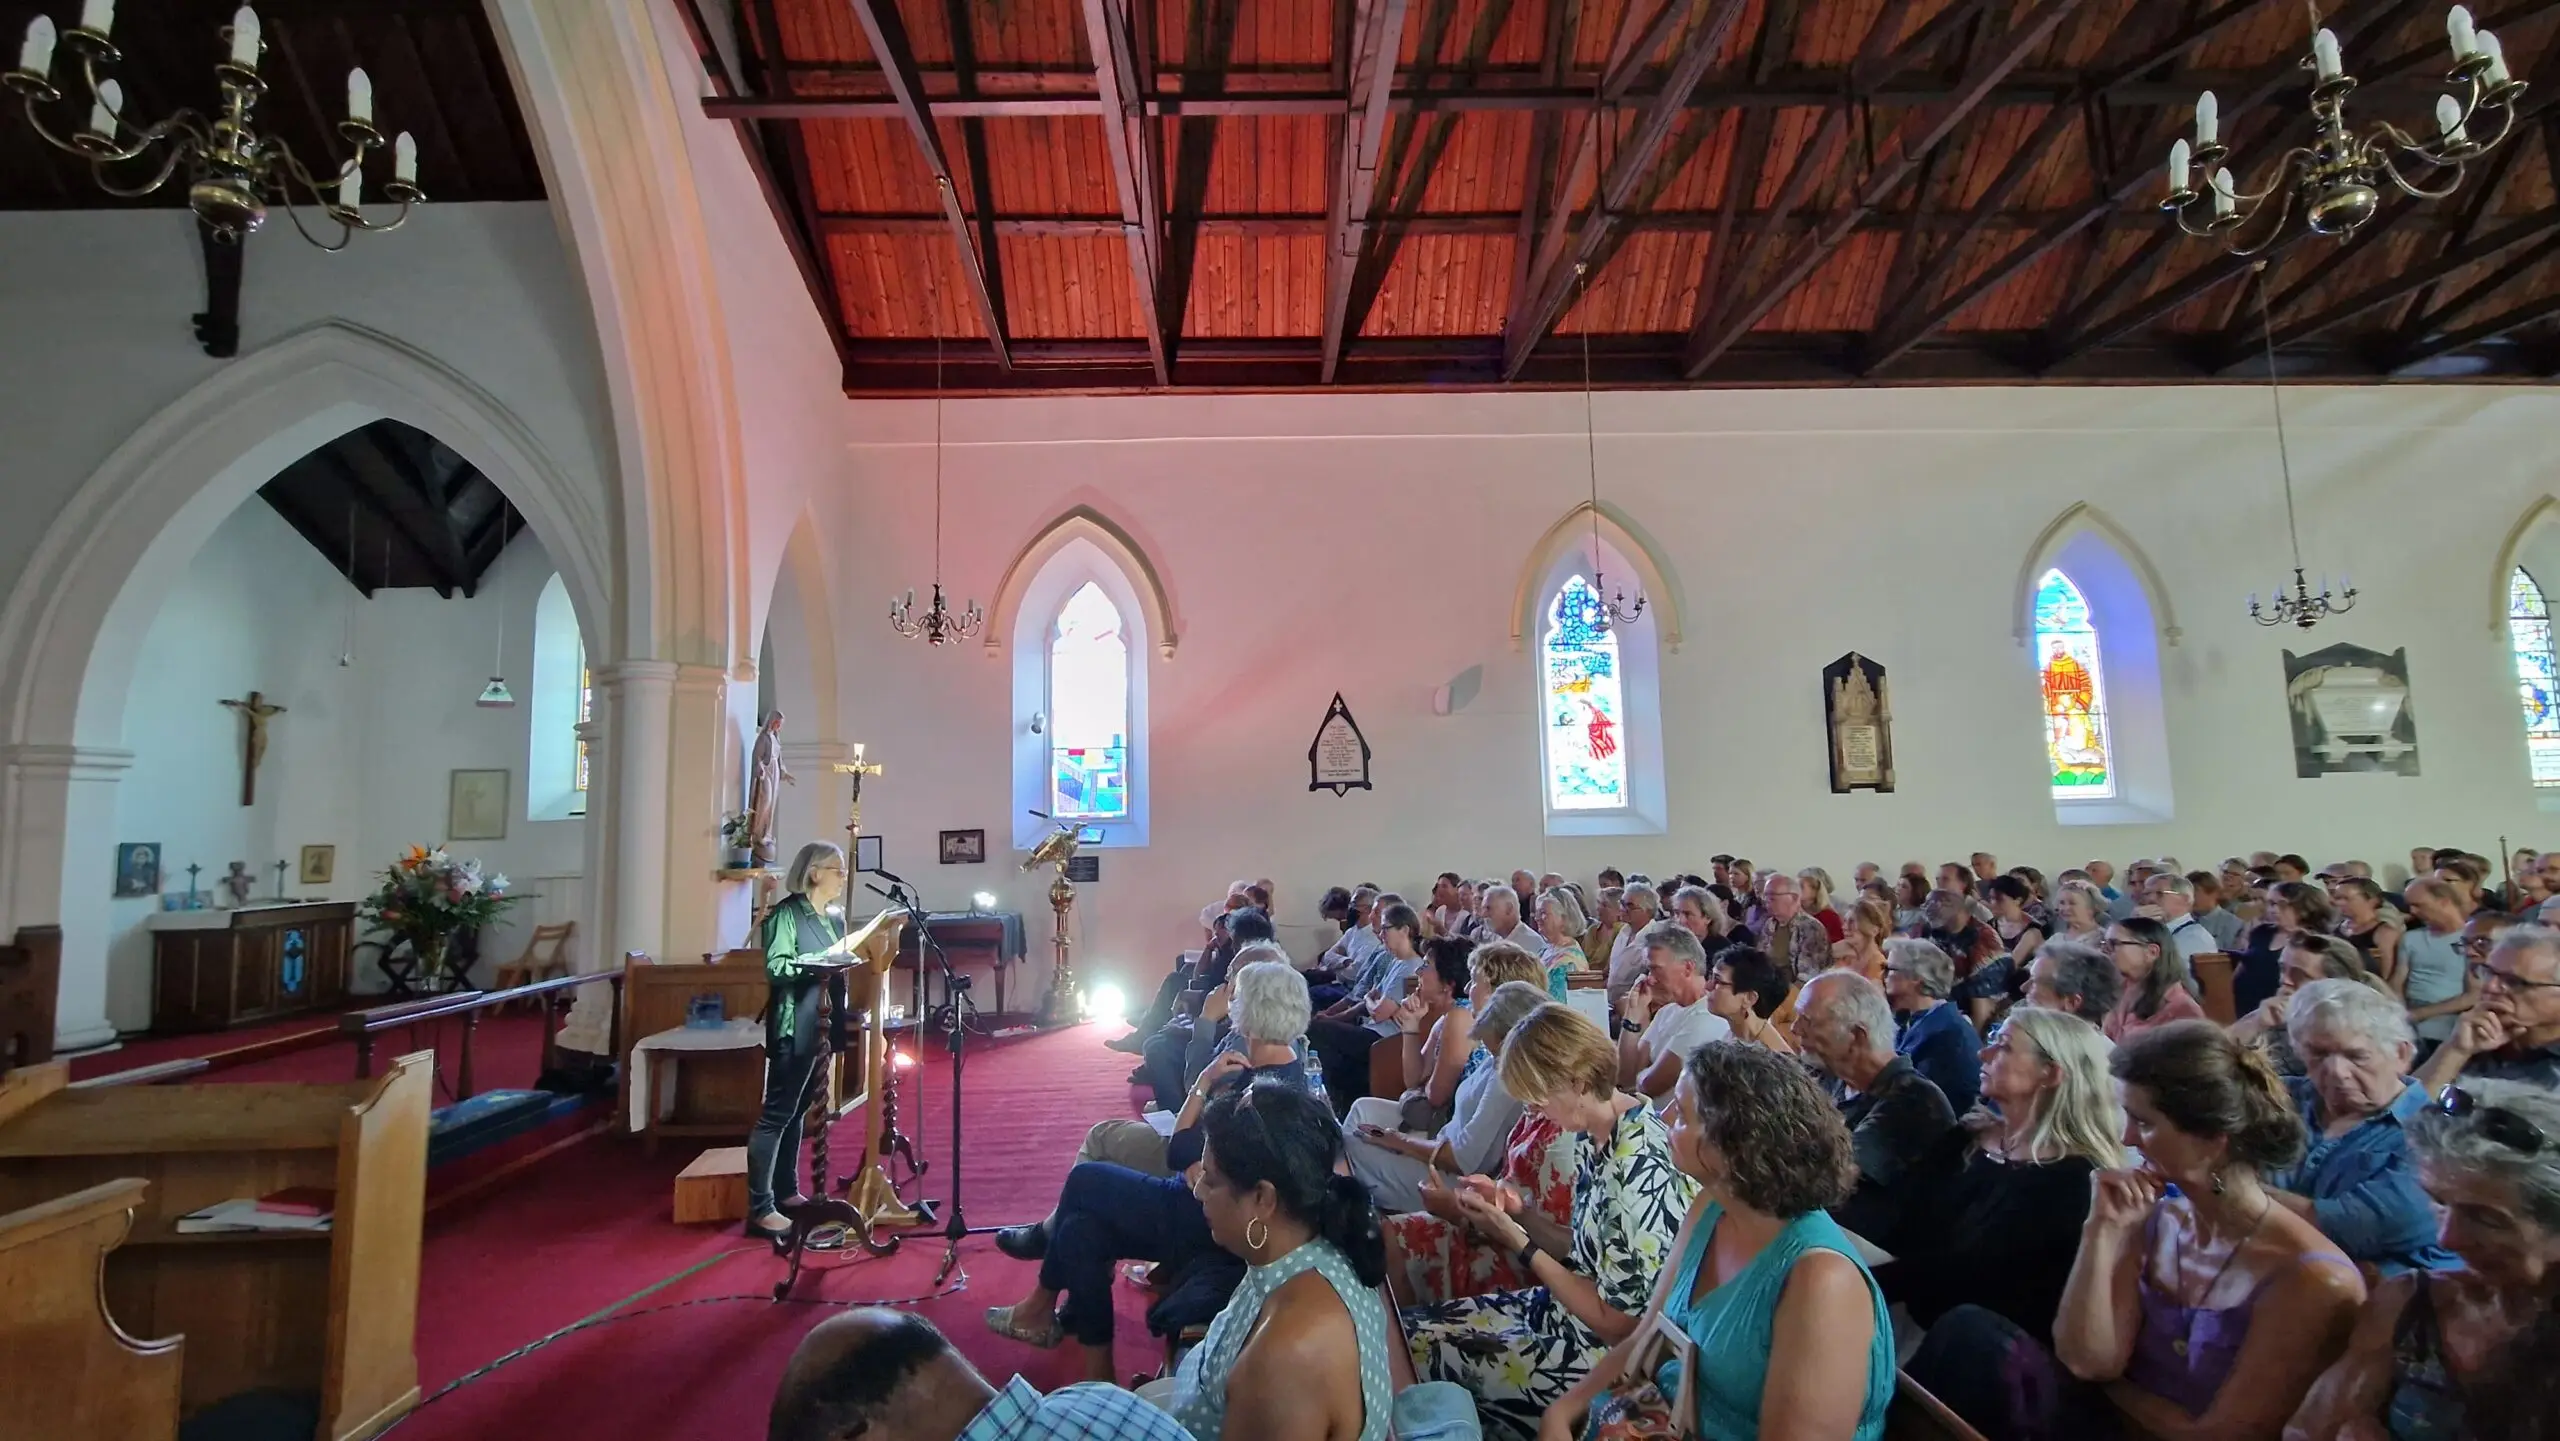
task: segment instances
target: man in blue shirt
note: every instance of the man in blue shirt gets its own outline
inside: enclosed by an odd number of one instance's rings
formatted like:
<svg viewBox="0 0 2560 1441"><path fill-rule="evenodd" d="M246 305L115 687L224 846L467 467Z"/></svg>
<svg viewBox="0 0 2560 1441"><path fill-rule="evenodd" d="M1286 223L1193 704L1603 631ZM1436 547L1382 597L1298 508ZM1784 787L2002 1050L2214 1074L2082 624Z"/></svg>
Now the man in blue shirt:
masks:
<svg viewBox="0 0 2560 1441"><path fill-rule="evenodd" d="M822 1321L803 1339L787 1366L769 1416L768 1441L851 1441L858 1436L903 1441L1194 1441L1167 1412L1114 1385L1088 1383L1068 1386L1044 1395L1017 1376L1000 1389L993 1386L922 1316L884 1308L862 1308Z"/></svg>
<svg viewBox="0 0 2560 1441"><path fill-rule="evenodd" d="M1887 942L1884 992L1897 1017L1896 1054L1909 1058L1915 1070L1940 1088L1958 1118L1970 1109L1978 1098L1981 1066L1979 1036L1961 1009L1947 999L1953 987L1953 960L1943 949L1926 940L1899 936Z"/></svg>
<svg viewBox="0 0 2560 1441"><path fill-rule="evenodd" d="M2310 1140L2298 1165L2266 1178L2273 1199L2314 1223L2349 1259L2389 1276L2412 1270L2456 1269L2461 1263L2438 1243L2438 1221L2409 1146L2405 1126L2430 1103L2427 1090L2408 1076L2416 1045L2405 1011L2396 998L2351 979L2321 979L2304 984L2291 1001L2286 1031L2308 1074L2286 1080Z"/></svg>

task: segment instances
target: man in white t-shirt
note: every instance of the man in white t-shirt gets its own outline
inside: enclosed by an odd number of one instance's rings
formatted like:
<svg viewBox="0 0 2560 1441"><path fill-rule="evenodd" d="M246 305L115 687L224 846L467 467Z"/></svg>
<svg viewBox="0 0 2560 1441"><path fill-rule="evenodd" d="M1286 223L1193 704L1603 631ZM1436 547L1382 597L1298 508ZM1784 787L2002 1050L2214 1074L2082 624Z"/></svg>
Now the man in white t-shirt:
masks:
<svg viewBox="0 0 2560 1441"><path fill-rule="evenodd" d="M1662 925L1644 933L1650 969L1623 1000L1616 1028L1620 1059L1620 1083L1658 1103L1673 1095L1686 1057L1706 1043L1730 1037L1730 1025L1707 1008L1706 956L1697 938L1679 925Z"/></svg>

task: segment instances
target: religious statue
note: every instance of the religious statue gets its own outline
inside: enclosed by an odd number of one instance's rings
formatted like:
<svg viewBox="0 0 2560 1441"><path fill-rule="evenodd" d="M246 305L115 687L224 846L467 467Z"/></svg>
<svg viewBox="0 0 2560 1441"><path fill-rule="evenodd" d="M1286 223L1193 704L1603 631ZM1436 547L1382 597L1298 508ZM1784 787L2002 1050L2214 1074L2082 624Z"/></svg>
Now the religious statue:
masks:
<svg viewBox="0 0 2560 1441"><path fill-rule="evenodd" d="M256 776L267 747L267 723L270 717L285 712L285 707L265 703L261 692L252 689L243 700L223 699L219 704L240 712L247 722L241 806L254 806Z"/></svg>
<svg viewBox="0 0 2560 1441"><path fill-rule="evenodd" d="M796 778L783 762L779 750L784 714L777 709L765 717L752 753L748 807L751 834L750 863L756 867L770 867L775 861L774 835L778 805L778 791L781 784L796 784Z"/></svg>
<svg viewBox="0 0 2560 1441"><path fill-rule="evenodd" d="M227 873L217 884L222 895L228 896L228 908L235 908L249 904L256 881L245 861L236 860L231 862Z"/></svg>
<svg viewBox="0 0 2560 1441"><path fill-rule="evenodd" d="M1891 720L1884 668L1852 651L1824 670L1825 702L1833 793L1844 793L1861 787L1890 793L1895 787L1890 728Z"/></svg>

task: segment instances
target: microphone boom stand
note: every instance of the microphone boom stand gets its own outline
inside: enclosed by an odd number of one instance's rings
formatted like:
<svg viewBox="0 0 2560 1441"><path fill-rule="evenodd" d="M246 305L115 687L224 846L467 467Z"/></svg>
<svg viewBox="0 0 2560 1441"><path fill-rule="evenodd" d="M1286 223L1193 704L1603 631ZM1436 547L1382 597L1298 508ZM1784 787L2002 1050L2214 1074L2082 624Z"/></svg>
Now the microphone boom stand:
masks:
<svg viewBox="0 0 2560 1441"><path fill-rule="evenodd" d="M930 1234L936 1229L946 1240L946 1249L933 1283L939 1287L957 1267L959 1242L971 1235L988 1234L1000 1227L970 1227L966 1220L962 1190L964 1109L963 1094L968 1023L975 1006L970 994L974 979L957 972L902 879L884 871L876 873L892 883L889 892L869 887L907 910L919 934L919 976L923 951L929 949L945 983L945 1002L940 1015L953 1065L950 1104L952 1131L951 1168L951 1197L938 1229L919 1228L917 1233ZM919 1201L916 1208L923 1211L928 1203Z"/></svg>

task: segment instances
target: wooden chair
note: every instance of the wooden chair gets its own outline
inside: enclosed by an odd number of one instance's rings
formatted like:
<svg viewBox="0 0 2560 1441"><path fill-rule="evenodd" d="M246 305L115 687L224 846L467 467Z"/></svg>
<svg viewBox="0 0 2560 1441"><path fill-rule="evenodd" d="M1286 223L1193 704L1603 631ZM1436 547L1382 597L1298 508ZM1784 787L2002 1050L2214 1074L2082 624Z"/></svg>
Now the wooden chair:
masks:
<svg viewBox="0 0 2560 1441"><path fill-rule="evenodd" d="M1885 1441L1987 1441L1979 1432L1906 1373L1898 1371L1896 1393L1888 1409L1884 1432Z"/></svg>
<svg viewBox="0 0 2560 1441"><path fill-rule="evenodd" d="M523 952L516 960L501 964L495 973L492 989L504 990L536 981L570 974L570 966L564 955L566 944L574 929L572 921L535 926Z"/></svg>
<svg viewBox="0 0 2560 1441"><path fill-rule="evenodd" d="M2202 1007L2206 1015L2217 1023L2228 1026L2238 1019L2234 989L2235 959L2227 953L2201 953L2191 959L2190 966L2200 985Z"/></svg>
<svg viewBox="0 0 2560 1441"><path fill-rule="evenodd" d="M183 1339L138 1340L126 1334L107 1310L102 1282L109 1254L125 1239L148 1188L144 1180L122 1177L0 1216L0 1293L11 1297L6 1321L0 1321L0 1347L13 1363L0 1371L0 1409L23 1434L65 1441L170 1441L178 1432Z"/></svg>

